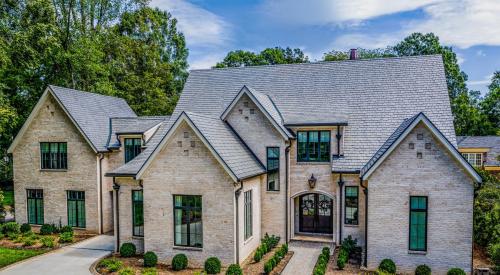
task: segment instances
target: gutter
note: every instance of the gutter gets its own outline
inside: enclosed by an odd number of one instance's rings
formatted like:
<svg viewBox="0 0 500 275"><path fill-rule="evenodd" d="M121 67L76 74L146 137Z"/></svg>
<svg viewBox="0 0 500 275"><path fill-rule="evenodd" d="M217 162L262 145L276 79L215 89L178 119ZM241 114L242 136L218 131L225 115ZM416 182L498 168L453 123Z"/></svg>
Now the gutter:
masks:
<svg viewBox="0 0 500 275"><path fill-rule="evenodd" d="M361 176L360 178L360 185L364 190L363 189L365 196L365 238L364 243L365 247L364 262L364 266L367 267L367 259L368 245L367 247L368 241L367 243L368 235L368 187L364 185L363 186L363 181Z"/></svg>
<svg viewBox="0 0 500 275"><path fill-rule="evenodd" d="M116 222L115 226L116 230L115 229L116 240L116 244L115 251L119 251L120 243L120 229L119 222L120 224L119 205L119 193L120 185L117 184L115 180L115 177L113 177L113 188L115 192L116 196L115 204L116 208Z"/></svg>
<svg viewBox="0 0 500 275"><path fill-rule="evenodd" d="M338 183L340 191L339 206L340 206L339 217L339 244L343 243L342 242L342 236L343 218L343 203L342 205L343 197L343 189L344 183L342 175L342 173L339 173L339 179Z"/></svg>
<svg viewBox="0 0 500 275"><path fill-rule="evenodd" d="M339 157L341 156L340 151L340 140L342 136L342 134L340 132L340 126L337 126L337 132L336 136L337 140L337 156Z"/></svg>
<svg viewBox="0 0 500 275"><path fill-rule="evenodd" d="M243 188L243 183L240 179L239 184L240 182L240 186L236 191L235 189L235 193L236 213L236 228L235 232L236 242L236 264L239 264L239 208L238 199L240 195Z"/></svg>
<svg viewBox="0 0 500 275"><path fill-rule="evenodd" d="M103 175L102 170L102 160L104 159L104 155L103 153L99 153L99 182L100 198L99 202L100 206L100 234L104 234L103 217L103 184L102 179Z"/></svg>
<svg viewBox="0 0 500 275"><path fill-rule="evenodd" d="M288 180L289 162L289 154L291 146L292 145L288 145L285 149L285 243L288 244L288 238L289 240L288 233L288 216L289 212L288 205L288 192L289 184Z"/></svg>

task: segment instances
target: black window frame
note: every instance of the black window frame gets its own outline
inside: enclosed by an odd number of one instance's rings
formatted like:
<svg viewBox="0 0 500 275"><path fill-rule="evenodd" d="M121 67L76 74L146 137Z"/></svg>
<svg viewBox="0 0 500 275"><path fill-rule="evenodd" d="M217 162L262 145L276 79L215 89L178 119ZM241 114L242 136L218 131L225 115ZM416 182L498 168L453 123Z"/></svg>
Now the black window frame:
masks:
<svg viewBox="0 0 500 275"><path fill-rule="evenodd" d="M27 213L27 221L29 224L38 225L43 225L44 223L44 208L43 193L43 189L26 189L27 199L27 203L26 207ZM35 223L30 222L30 199L31 201L32 199L35 204ZM37 201L41 201L41 209L38 209L38 206ZM41 220L39 220L39 211L41 211Z"/></svg>
<svg viewBox="0 0 500 275"><path fill-rule="evenodd" d="M203 233L203 196L199 195L174 194L173 197L173 228L174 246L183 247L203 248L203 240L204 236ZM199 210L200 212L201 224L201 239L202 241L200 246L192 245L190 245L191 242L190 237L191 239L190 228L190 220L187 224L187 242L186 240L187 245L179 244L177 242L175 234L176 234L176 211L174 211L178 209L182 209L182 210L186 209L190 211L193 210ZM176 199L177 196L183 197L187 197L191 196L200 198L200 206L198 207L191 207L177 206L175 205Z"/></svg>
<svg viewBox="0 0 500 275"><path fill-rule="evenodd" d="M327 163L331 161L331 130L304 130L302 131L297 131L297 148L296 152L297 162L308 162L323 163ZM317 133L318 139L316 148L318 156L318 160L311 160L310 155L310 133ZM328 157L328 159L324 160L321 159L321 133L328 133L328 145L326 154ZM299 152L299 136L302 132L306 134L306 143L305 147L306 153L305 151L306 157L304 158L300 157Z"/></svg>
<svg viewBox="0 0 500 275"><path fill-rule="evenodd" d="M132 210L132 235L136 237L144 237L144 211L143 200L144 202L143 195L143 190L132 190L131 194ZM142 209L142 225L136 225L136 208L140 205ZM135 193L139 193L140 191L140 200L136 199Z"/></svg>
<svg viewBox="0 0 500 275"><path fill-rule="evenodd" d="M67 224L72 227L79 228L86 228L86 206L85 191L77 190L67 190ZM79 204L75 202L75 217L76 225L70 224L70 206L69 208L70 201L83 201L83 211L84 215L83 220L83 224L80 224L79 209ZM70 198L71 196L69 195L73 192L76 194L81 194L83 195L79 198Z"/></svg>
<svg viewBox="0 0 500 275"><path fill-rule="evenodd" d="M138 155L141 153L142 149L142 138L124 138L124 153L125 163L127 163L132 160ZM132 145L127 145L127 140L132 140ZM137 140L139 144L136 144Z"/></svg>
<svg viewBox="0 0 500 275"><path fill-rule="evenodd" d="M68 149L67 142L40 142L40 168L43 170L67 170L68 164L68 155L67 153ZM57 144L57 152L53 153L51 151L52 145ZM43 152L43 148L46 143L48 146L48 152ZM63 143L65 147L65 152L61 152L62 147Z"/></svg>
<svg viewBox="0 0 500 275"><path fill-rule="evenodd" d="M357 186L344 186L344 224L349 225L359 225L359 187ZM356 207L355 205L356 211L356 218L351 220L352 219L348 219L347 214L347 207L348 209L347 203L348 197L351 198L355 197L353 196L348 196L346 191L350 188L355 188L356 190L356 197L355 195L356 203ZM351 208L355 208L350 206L349 206Z"/></svg>
<svg viewBox="0 0 500 275"><path fill-rule="evenodd" d="M249 238L253 236L253 205L252 190L248 190L244 192L244 239L245 241L249 239Z"/></svg>
<svg viewBox="0 0 500 275"><path fill-rule="evenodd" d="M410 196L409 199L409 218L408 243L408 247L410 251L416 251L425 252L427 251L428 231L428 196ZM424 249L412 248L411 243L412 224L411 220L412 212L424 212L425 214L425 229L424 244ZM412 198L425 198L425 209L412 209Z"/></svg>
<svg viewBox="0 0 500 275"><path fill-rule="evenodd" d="M266 147L266 168L267 172L266 189L268 191L280 191L280 147L274 146L268 146L270 147ZM270 183L269 179L271 174L275 174L274 181L275 179L274 185L274 189L271 189L269 183ZM277 150L277 157L270 157L269 150ZM277 161L277 167L275 168L270 169L270 161Z"/></svg>

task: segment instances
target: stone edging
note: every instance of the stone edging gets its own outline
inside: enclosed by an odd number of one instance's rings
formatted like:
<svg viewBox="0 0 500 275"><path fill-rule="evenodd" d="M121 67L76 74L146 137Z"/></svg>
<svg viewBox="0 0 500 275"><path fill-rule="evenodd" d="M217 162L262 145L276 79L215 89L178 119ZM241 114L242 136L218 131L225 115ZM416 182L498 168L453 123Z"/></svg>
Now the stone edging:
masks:
<svg viewBox="0 0 500 275"><path fill-rule="evenodd" d="M107 254L99 258L93 263L92 264L89 268L90 273L94 275L100 275L100 273L96 269L99 262L104 259L108 257L114 253L111 251L110 250Z"/></svg>
<svg viewBox="0 0 500 275"><path fill-rule="evenodd" d="M285 257L285 258L288 257L289 254L290 256L286 261L283 266L281 266L279 270L273 270L274 274L281 274L286 267L287 265L290 261L294 254L294 251L289 251Z"/></svg>

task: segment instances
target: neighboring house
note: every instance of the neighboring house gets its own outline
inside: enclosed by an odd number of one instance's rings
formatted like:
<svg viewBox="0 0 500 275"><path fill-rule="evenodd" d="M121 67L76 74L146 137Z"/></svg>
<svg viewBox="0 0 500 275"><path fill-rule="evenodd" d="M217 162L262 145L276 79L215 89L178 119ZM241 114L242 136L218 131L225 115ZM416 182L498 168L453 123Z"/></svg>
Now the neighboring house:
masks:
<svg viewBox="0 0 500 275"><path fill-rule="evenodd" d="M225 265L244 261L256 249L265 233L280 235L285 242L307 235L338 244L350 234L363 248L363 264L374 270L383 258L393 258L400 272L414 272L416 265L427 264L436 273L445 273L450 267L459 267L470 273L472 266L472 223L473 183L482 181L480 177L458 151L441 55L424 56L203 70L192 70L171 119L161 124L137 156L124 164L117 161L102 170L113 181L114 224L117 247L124 242L134 242L140 251L154 251L162 261L170 261L175 254L185 253L193 265L201 265L206 258L217 255ZM114 150L124 141L115 144L113 132L131 134L118 128L101 129L111 139L103 149ZM36 157L26 160L14 149L14 159L32 167L16 173L39 173L33 167ZM28 185L15 178L16 191L24 192ZM41 139L37 137L21 138L36 147ZM21 198L16 208L27 209ZM130 123L121 119L120 124L127 128ZM64 132L58 139L66 139Z"/></svg>
<svg viewBox="0 0 500 275"><path fill-rule="evenodd" d="M464 158L468 160L470 164L477 168L481 168L494 174L500 176L500 136L457 136L457 140L459 151L463 154Z"/></svg>

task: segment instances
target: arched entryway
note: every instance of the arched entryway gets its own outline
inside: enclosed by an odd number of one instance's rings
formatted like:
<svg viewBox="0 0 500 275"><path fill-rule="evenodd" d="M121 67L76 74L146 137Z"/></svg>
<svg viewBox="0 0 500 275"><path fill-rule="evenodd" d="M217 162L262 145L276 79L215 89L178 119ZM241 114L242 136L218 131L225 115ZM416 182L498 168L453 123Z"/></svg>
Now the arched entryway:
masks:
<svg viewBox="0 0 500 275"><path fill-rule="evenodd" d="M299 225L299 232L304 233L333 234L333 200L327 195L319 193L307 193L299 196L298 197Z"/></svg>

